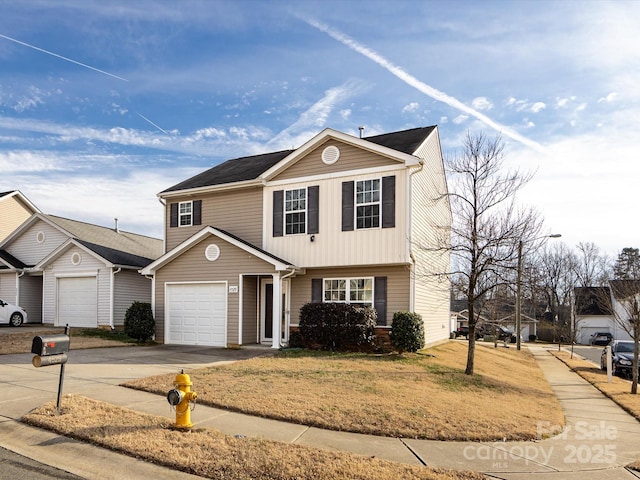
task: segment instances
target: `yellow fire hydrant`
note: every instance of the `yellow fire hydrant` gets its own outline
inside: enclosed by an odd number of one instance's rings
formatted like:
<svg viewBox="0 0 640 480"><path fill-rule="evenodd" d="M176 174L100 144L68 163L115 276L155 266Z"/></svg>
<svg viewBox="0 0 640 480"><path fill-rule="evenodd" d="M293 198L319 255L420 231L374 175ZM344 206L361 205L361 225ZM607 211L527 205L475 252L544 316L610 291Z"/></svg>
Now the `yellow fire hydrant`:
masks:
<svg viewBox="0 0 640 480"><path fill-rule="evenodd" d="M193 427L190 416L192 408L190 404L195 402L197 398L197 393L190 390L192 385L189 375L182 370L176 377L174 383L175 388L169 391L167 395L167 399L170 405L175 407L176 415L176 422L171 427L181 429L189 429Z"/></svg>

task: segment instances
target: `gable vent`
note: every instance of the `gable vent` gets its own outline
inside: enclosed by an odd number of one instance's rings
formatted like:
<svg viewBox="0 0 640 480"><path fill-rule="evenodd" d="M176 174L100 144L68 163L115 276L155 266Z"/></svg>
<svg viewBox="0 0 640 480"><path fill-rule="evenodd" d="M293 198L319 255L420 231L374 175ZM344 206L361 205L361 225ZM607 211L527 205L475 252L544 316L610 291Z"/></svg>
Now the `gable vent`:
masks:
<svg viewBox="0 0 640 480"><path fill-rule="evenodd" d="M340 156L340 151L337 147L332 145L325 148L322 153L322 160L324 164L330 165L336 163Z"/></svg>
<svg viewBox="0 0 640 480"><path fill-rule="evenodd" d="M218 259L220 255L220 251L219 247L215 244L211 244L209 245L208 245L205 251L205 258L210 261L214 261Z"/></svg>

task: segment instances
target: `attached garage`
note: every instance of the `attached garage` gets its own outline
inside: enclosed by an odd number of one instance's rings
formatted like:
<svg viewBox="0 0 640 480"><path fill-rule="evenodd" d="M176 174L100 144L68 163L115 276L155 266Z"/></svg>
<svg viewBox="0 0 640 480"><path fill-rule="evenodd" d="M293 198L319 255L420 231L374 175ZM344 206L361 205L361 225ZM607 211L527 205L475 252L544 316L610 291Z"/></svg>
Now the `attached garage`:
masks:
<svg viewBox="0 0 640 480"><path fill-rule="evenodd" d="M74 327L81 327L96 328L98 321L98 298L97 279L94 275L90 277L57 277L58 301L58 315L56 324L61 326L68 325Z"/></svg>
<svg viewBox="0 0 640 480"><path fill-rule="evenodd" d="M206 283L166 284L166 343L173 344L187 345L226 346L227 310L227 284L220 282Z"/></svg>

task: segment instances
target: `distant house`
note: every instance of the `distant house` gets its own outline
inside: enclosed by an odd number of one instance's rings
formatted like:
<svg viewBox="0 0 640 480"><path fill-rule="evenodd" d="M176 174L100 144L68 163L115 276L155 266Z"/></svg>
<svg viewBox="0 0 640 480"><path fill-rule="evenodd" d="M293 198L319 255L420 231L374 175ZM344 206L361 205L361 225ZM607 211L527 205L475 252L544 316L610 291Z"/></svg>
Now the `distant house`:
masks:
<svg viewBox="0 0 640 480"><path fill-rule="evenodd" d="M137 272L162 254L162 240L46 214L35 213L0 243L0 298L19 305L26 309L30 322L81 327L115 327L123 325L124 314L133 301L151 302L151 281Z"/></svg>
<svg viewBox="0 0 640 480"><path fill-rule="evenodd" d="M626 340L630 339L628 333L624 330L616 319L613 313L613 308L621 308L615 304L620 301L614 296L612 296L612 289L608 286L600 287L578 287L574 289L574 294L575 338L577 343L584 344L589 344L592 337L595 333L603 332L608 332L612 334L614 339L622 340Z"/></svg>
<svg viewBox="0 0 640 480"><path fill-rule="evenodd" d="M14 190L0 193L0 243L10 234L31 216L36 213L40 213L40 210L25 197L20 191Z"/></svg>
<svg viewBox="0 0 640 480"><path fill-rule="evenodd" d="M298 325L300 307L308 302L343 302L374 307L378 315L378 332L388 333L394 311L414 311L422 315L428 345L449 339L451 328L449 312L449 284L423 272L449 271L449 253L430 251L451 222L451 211L446 194L446 182L437 127L433 126L362 138L326 129L298 148L229 160L158 193L166 207L165 254L141 270L142 275L152 277L157 341L169 344L224 346L263 343L278 348L288 341L290 329Z"/></svg>

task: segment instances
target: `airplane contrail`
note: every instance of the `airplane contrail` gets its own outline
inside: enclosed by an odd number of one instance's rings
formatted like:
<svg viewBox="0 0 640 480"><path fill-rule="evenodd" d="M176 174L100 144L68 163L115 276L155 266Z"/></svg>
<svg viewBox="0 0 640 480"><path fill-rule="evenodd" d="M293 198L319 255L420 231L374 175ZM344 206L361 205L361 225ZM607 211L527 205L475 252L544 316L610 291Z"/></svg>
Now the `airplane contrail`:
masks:
<svg viewBox="0 0 640 480"><path fill-rule="evenodd" d="M430 97L438 101L445 103L472 116L501 133L539 152L546 153L546 149L542 145L535 141L525 137L514 130L498 123L480 112L466 105L457 99L424 83L405 71L401 67L396 66L376 52L352 39L348 36L326 25L312 19L301 18L302 20L317 29L327 34L344 45L366 57L373 61L409 85L415 88Z"/></svg>
<svg viewBox="0 0 640 480"><path fill-rule="evenodd" d="M128 80L124 78L110 73L91 66L74 60L52 52L7 36L0 33L0 38L2 38L33 49L47 54L61 59L106 75L123 81L128 82Z"/></svg>
<svg viewBox="0 0 640 480"><path fill-rule="evenodd" d="M137 112L136 112L138 116L139 116L150 124L156 128L160 131L169 136L171 136L168 132L163 129L153 122L143 115Z"/></svg>

